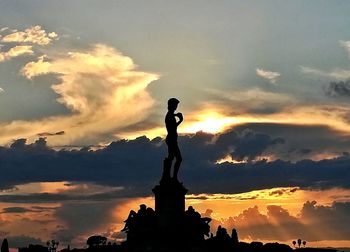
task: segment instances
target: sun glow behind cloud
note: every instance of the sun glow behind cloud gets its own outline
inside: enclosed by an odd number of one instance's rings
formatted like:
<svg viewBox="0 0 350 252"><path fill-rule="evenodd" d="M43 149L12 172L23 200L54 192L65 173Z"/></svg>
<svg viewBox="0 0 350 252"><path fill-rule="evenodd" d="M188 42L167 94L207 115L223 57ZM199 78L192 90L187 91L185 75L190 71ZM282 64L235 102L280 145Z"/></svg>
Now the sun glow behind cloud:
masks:
<svg viewBox="0 0 350 252"><path fill-rule="evenodd" d="M181 131L187 133L195 133L199 131L201 131L209 133L216 133L221 132L230 126L231 126L239 121L236 118L232 117L226 117L214 111L207 111L203 113L199 113L199 115L192 119L193 121L188 123L181 128Z"/></svg>

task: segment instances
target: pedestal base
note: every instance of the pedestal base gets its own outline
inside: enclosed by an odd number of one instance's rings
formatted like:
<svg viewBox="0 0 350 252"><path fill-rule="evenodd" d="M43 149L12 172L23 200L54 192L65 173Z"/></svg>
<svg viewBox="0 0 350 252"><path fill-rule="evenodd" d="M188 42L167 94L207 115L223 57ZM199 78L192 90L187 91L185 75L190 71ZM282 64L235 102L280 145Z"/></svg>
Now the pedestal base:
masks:
<svg viewBox="0 0 350 252"><path fill-rule="evenodd" d="M162 240L168 243L179 242L181 238L179 234L183 233L184 220L185 208L185 195L188 191L182 184L177 181L172 180L168 180L168 181L160 183L160 185L155 186L152 191L154 192L155 196L155 209L156 217L157 229Z"/></svg>

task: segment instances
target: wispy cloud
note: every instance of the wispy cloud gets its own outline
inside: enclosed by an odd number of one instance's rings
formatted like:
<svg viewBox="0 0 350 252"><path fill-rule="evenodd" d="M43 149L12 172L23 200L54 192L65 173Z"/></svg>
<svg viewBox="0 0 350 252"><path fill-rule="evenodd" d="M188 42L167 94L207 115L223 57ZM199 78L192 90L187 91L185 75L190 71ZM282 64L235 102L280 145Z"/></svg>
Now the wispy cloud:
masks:
<svg viewBox="0 0 350 252"><path fill-rule="evenodd" d="M9 29L9 27L4 27L0 29L0 32L3 32Z"/></svg>
<svg viewBox="0 0 350 252"><path fill-rule="evenodd" d="M41 45L47 45L51 43L54 38L55 40L58 36L55 32L51 32L47 33L41 26L37 25L26 29L23 31L15 31L2 37L1 41L4 42L8 42L27 43ZM1 29L1 32L8 30L6 26L5 28Z"/></svg>
<svg viewBox="0 0 350 252"><path fill-rule="evenodd" d="M325 77L338 80L345 80L350 78L350 70L343 69L339 69L337 68L330 71L326 71L310 67L302 66L300 66L301 70L302 73L309 74L321 77Z"/></svg>
<svg viewBox="0 0 350 252"><path fill-rule="evenodd" d="M328 78L331 79L335 79L339 81L346 80L350 78L350 70L348 69L336 68L329 70L323 70L312 67L304 66L300 66L301 72L305 74L310 74L315 76ZM350 59L350 40L346 41L340 40L339 43L347 52Z"/></svg>
<svg viewBox="0 0 350 252"><path fill-rule="evenodd" d="M256 70L256 74L261 77L265 79L271 83L272 84L276 84L278 77L279 77L282 75L278 72L274 72L265 70L261 68L257 68Z"/></svg>

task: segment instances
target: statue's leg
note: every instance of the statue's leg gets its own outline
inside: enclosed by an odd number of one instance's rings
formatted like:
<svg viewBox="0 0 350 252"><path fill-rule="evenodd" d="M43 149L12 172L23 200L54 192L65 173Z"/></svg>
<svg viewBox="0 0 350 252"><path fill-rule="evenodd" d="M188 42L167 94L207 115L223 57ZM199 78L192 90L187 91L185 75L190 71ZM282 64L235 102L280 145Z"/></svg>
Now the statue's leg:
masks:
<svg viewBox="0 0 350 252"><path fill-rule="evenodd" d="M174 159L174 154L173 147L167 140L166 143L168 146L168 157L164 159L163 164L163 174L161 180L162 181L166 181L170 179L171 168L173 159Z"/></svg>
<svg viewBox="0 0 350 252"><path fill-rule="evenodd" d="M175 155L176 161L174 165L174 169L173 178L174 180L178 180L178 173L182 160L182 158L180 150L177 144L175 150Z"/></svg>
<svg viewBox="0 0 350 252"><path fill-rule="evenodd" d="M163 172L162 176L161 181L166 181L170 179L170 173L172 162L172 160L168 158L165 158L163 162Z"/></svg>

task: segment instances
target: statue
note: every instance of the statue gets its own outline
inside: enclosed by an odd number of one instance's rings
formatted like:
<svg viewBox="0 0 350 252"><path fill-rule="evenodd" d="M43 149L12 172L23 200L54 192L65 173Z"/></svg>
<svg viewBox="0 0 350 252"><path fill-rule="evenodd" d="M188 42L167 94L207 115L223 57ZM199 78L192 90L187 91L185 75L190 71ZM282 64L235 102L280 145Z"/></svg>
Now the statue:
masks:
<svg viewBox="0 0 350 252"><path fill-rule="evenodd" d="M177 127L183 122L183 117L182 113L175 113L175 112L180 101L175 98L170 98L168 101L168 111L165 118L165 123L167 131L166 142L168 149L168 157L164 161L164 168L163 172L162 181L171 179L170 173L174 157L176 159L175 161L172 179L175 181L178 181L178 173L182 160L181 152L180 151L177 140L178 136L177 131Z"/></svg>

